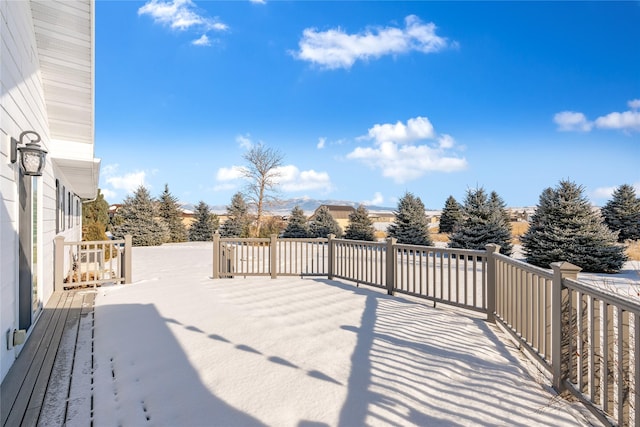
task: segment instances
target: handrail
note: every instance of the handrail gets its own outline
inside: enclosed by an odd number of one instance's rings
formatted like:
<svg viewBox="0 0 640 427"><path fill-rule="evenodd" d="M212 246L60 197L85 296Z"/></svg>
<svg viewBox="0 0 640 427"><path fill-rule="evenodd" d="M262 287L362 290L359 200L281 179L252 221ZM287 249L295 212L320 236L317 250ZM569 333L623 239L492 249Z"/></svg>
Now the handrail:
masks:
<svg viewBox="0 0 640 427"><path fill-rule="evenodd" d="M123 284L132 282L132 268L131 255L132 239L130 235L120 240L92 241L65 241L64 236L56 236L54 243L54 290L62 290L76 287L97 286L109 283Z"/></svg>
<svg viewBox="0 0 640 427"><path fill-rule="evenodd" d="M577 281L578 268L568 263L553 263L550 271L501 254L497 245L488 245L484 251L399 244L393 238L383 242L354 241L330 236L326 239L246 239L214 237L214 278L253 275L263 275L275 278L279 275L326 275L329 279L338 278L369 286L386 289L389 294L399 293L486 313L488 321L496 322L518 342L523 350L547 370L557 391L568 390L586 403L601 420L626 425L640 425L640 390L636 391L636 385L640 385L640 304ZM314 260L314 269L307 272L298 269L299 258ZM226 271L220 266L224 257L231 265ZM249 255L256 257L240 264L237 259ZM311 252L304 252L302 248L309 246Z"/></svg>

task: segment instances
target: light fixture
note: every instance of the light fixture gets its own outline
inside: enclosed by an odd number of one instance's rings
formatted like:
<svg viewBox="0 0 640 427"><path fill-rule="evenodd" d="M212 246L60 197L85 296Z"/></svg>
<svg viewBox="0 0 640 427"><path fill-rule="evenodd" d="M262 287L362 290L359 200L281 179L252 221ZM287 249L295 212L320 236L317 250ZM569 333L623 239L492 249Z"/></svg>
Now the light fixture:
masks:
<svg viewBox="0 0 640 427"><path fill-rule="evenodd" d="M47 151L40 147L39 143L41 139L40 135L34 131L25 131L20 134L19 141L12 137L11 138L11 163L15 163L17 160L17 154L19 150L21 154L21 159L20 164L25 175L32 176L41 176L44 168ZM23 139L30 135L27 143L23 143Z"/></svg>

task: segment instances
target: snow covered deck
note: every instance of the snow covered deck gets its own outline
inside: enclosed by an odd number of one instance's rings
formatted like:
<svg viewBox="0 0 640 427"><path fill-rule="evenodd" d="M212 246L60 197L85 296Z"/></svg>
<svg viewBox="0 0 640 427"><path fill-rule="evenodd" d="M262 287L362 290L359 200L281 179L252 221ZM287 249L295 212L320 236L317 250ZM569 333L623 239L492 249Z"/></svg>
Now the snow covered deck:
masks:
<svg viewBox="0 0 640 427"><path fill-rule="evenodd" d="M85 371L86 396L92 397L92 410L67 414L67 425L88 425L91 416L94 426L135 425L226 426L343 426L384 425L450 426L454 425L585 426L594 421L579 404L567 402L553 393L545 377L536 373L501 331L471 312L402 297L392 297L373 289L359 288L352 284L318 278L259 278L211 279L212 260L210 243L186 244L133 248L133 285L103 286L96 295L94 339L77 343L76 356L93 356L93 370ZM54 426L59 423L43 414L40 421Z"/></svg>
<svg viewBox="0 0 640 427"><path fill-rule="evenodd" d="M75 290L54 293L43 310L35 327L16 361L1 384L1 426L63 426L66 420L74 419L77 425L88 425L87 421L91 416L91 393L86 391L91 389L91 372L92 366L90 346L92 333L95 291Z"/></svg>

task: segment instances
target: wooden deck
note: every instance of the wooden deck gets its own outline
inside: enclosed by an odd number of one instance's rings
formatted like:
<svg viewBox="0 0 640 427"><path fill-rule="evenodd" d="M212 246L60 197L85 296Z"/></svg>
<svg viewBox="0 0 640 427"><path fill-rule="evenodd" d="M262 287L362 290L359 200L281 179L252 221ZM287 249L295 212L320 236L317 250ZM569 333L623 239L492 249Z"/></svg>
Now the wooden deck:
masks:
<svg viewBox="0 0 640 427"><path fill-rule="evenodd" d="M88 381L88 375L77 375L74 381L74 372L92 371L93 310L96 292L92 289L55 292L45 307L24 347L2 383L0 389L2 414L1 421L3 426L65 425L69 413L87 412L86 425L90 424L92 408L92 384L81 384ZM75 351L79 348L84 350L80 352Z"/></svg>

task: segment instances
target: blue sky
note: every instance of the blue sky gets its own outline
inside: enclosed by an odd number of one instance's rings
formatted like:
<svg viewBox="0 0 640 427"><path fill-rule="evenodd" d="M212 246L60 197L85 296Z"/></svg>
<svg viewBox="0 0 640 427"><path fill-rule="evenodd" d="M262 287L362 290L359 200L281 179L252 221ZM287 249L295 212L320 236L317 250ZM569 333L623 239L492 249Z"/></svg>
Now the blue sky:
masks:
<svg viewBox="0 0 640 427"><path fill-rule="evenodd" d="M407 190L420 197L428 208L441 209L450 194L462 203L467 190L480 187L497 192L509 206L534 206L543 190L567 178L585 187L585 193L594 204L604 205L615 187L626 183L640 186L640 2L548 2L188 1L96 1L96 157L102 159L100 186L109 203L118 203L142 183L157 197L166 185L180 201L224 206L247 184L238 177L246 148L258 143L278 150L285 156L280 175L280 197L345 200L392 207Z"/></svg>

